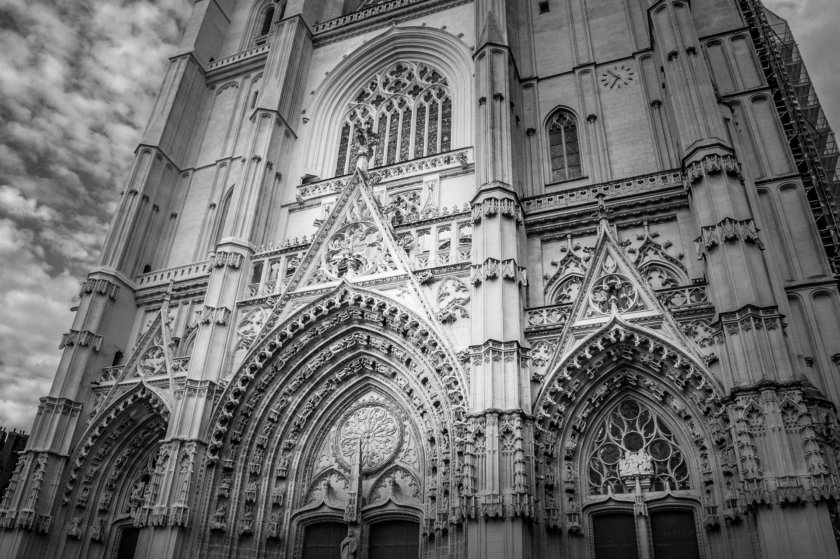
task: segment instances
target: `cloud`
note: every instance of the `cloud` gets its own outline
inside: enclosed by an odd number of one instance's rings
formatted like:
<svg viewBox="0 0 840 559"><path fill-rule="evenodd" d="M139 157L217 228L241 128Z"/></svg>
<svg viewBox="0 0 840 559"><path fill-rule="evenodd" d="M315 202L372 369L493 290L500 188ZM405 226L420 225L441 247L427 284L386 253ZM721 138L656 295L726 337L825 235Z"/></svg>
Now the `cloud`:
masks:
<svg viewBox="0 0 840 559"><path fill-rule="evenodd" d="M37 398L47 393L61 353L57 348L61 333L69 328L72 316L68 309L82 279L96 263L104 237L167 64L189 16L191 0L78 0L64 4L50 0L0 0L0 229L0 301L5 312L0 313L0 425L29 429L37 407Z"/></svg>
<svg viewBox="0 0 840 559"><path fill-rule="evenodd" d="M17 218L26 219L32 219L40 221L51 221L57 218L56 212L50 208L39 204L36 200L26 198L16 189L7 185L0 185L0 212L5 213Z"/></svg>
<svg viewBox="0 0 840 559"><path fill-rule="evenodd" d="M69 328L73 316L69 309L73 297L79 289L79 280L66 272L55 274L45 261L44 252L39 246L34 232L23 228L10 219L2 218L0 222L0 262L5 263L0 268L0 306L3 310L0 320L0 419L0 425L29 429L39 397L47 394L60 357L57 347L60 340L60 330Z"/></svg>

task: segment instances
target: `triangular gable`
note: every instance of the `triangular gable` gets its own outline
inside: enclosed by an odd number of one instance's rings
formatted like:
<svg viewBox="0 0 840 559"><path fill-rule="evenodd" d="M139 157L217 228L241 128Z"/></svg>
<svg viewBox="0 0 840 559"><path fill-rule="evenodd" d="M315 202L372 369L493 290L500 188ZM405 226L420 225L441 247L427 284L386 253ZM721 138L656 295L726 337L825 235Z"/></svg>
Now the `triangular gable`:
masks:
<svg viewBox="0 0 840 559"><path fill-rule="evenodd" d="M143 385L158 396L167 406L171 410L174 403L175 375L184 372L179 369L180 365L175 361L173 353L173 343L170 326L172 319L169 315L169 297L171 290L171 283L170 290L165 297L164 303L142 334L116 378L114 383L103 400L97 403L97 412L107 409L108 404L120 395L120 385L123 381L139 378ZM168 386L164 388L154 385L146 379L160 376L164 374L168 376Z"/></svg>
<svg viewBox="0 0 840 559"><path fill-rule="evenodd" d="M650 287L615 236L613 229L606 219L602 219L598 236L589 265L581 281L580 291L572 307L549 368L554 366L589 334L617 317L624 321L637 324L649 324L658 326L660 334L693 349L693 344L687 339L676 321L670 313L659 301L654 290Z"/></svg>
<svg viewBox="0 0 840 559"><path fill-rule="evenodd" d="M408 268L400 265L399 253L400 249L394 238L390 223L382 217L378 203L367 185L362 171L357 170L334 204L329 215L322 223L300 265L288 283L285 294L338 285L342 281L354 283L360 280L408 273Z"/></svg>
<svg viewBox="0 0 840 559"><path fill-rule="evenodd" d="M384 214L370 186L379 178L375 171L369 173L357 168L334 204L328 216L321 224L299 267L276 302L273 310L263 326L258 338L263 339L276 325L301 307L323 296L325 289L337 288L342 284L376 285L377 290L426 317L432 327L437 328L437 321L432 307L413 272L405 251L396 240L391 222ZM441 337L448 340L441 330Z"/></svg>

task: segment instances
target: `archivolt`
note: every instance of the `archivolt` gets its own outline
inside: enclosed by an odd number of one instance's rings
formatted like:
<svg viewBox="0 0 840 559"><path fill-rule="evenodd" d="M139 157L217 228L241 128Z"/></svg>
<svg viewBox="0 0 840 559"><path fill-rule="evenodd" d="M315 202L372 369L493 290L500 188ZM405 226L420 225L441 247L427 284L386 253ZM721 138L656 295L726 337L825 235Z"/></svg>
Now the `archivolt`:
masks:
<svg viewBox="0 0 840 559"><path fill-rule="evenodd" d="M144 424L150 419L159 419L160 428L154 430L165 432L169 414L168 407L157 395L139 382L136 386L120 396L98 415L98 419L87 428L70 460L70 472L64 495L69 496L72 492L83 466L97 460L96 456L90 457L91 451L98 446L103 448L107 443L100 444L100 439L106 434L117 437L125 433L129 428Z"/></svg>
<svg viewBox="0 0 840 559"><path fill-rule="evenodd" d="M706 416L709 430L703 429L697 436L718 442L725 436L727 417L722 401L722 388L701 364L688 354L652 333L626 323L616 318L583 342L566 358L548 378L536 400L535 437L547 455L556 456L557 435L571 431L564 444L566 454L575 452L578 435L584 432L591 415L618 390L625 386L632 386L671 407L680 416Z"/></svg>
<svg viewBox="0 0 840 559"><path fill-rule="evenodd" d="M367 43L341 62L330 72L330 76L318 87L313 98L306 111L313 119L308 125L310 133L303 152L309 154L306 165L310 169L320 169L320 176L331 176L338 144L340 127L346 112L350 98L368 83L371 77L389 64L402 59L429 64L440 71L447 80L453 93L452 147L462 147L468 143L471 111L469 101L472 97L472 65L469 51L463 42L449 33L428 27L392 27Z"/></svg>
<svg viewBox="0 0 840 559"><path fill-rule="evenodd" d="M294 522L292 516L302 505L312 480L306 479L317 441L321 441L346 407L371 390L380 393L405 413L409 424L414 425L418 445L422 448L421 469L433 476L440 471L440 499L448 498L454 477L448 465L457 459L454 441L461 439L466 403L463 376L434 333L422 326L420 319L401 306L381 296L344 286L292 316L258 344L227 389L221 405L214 414L215 425L211 440L210 462L221 462L208 478L208 495L225 495L222 501L209 499L208 514L223 507L236 519L252 514L256 531L263 525Z"/></svg>
<svg viewBox="0 0 840 559"><path fill-rule="evenodd" d="M344 284L331 293L303 308L277 327L252 348L239 371L235 374L222 397L222 402L211 419L212 431L208 452L210 462L215 462L234 422L251 415L258 404L264 400L270 386L280 382L290 397L327 363L333 368L347 348L358 345L366 346L368 351L378 351L395 364L395 370L410 370L423 382L424 389L435 395L436 406L450 423L463 416L467 405L467 388L464 375L444 341L415 314L401 305L383 296L357 289ZM355 367L364 366L360 361Z"/></svg>

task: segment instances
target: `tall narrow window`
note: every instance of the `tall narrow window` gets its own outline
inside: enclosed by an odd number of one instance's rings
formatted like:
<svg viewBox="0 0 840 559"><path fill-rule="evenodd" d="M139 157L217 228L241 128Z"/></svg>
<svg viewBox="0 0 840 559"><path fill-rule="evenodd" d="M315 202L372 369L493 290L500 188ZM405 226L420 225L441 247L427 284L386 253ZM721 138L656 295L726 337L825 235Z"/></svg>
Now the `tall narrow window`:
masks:
<svg viewBox="0 0 840 559"><path fill-rule="evenodd" d="M427 65L407 62L398 62L385 72L375 76L354 97L341 129L336 166L336 175L351 173L355 164L356 154L352 147L352 140L356 131L362 128L370 128L379 135L379 143L372 161L373 168L445 152L452 148L452 100L447 81L437 70Z"/></svg>
<svg viewBox="0 0 840 559"><path fill-rule="evenodd" d="M270 30L274 13L274 6L268 8L265 12L263 21L261 29L259 34L260 36L268 34Z"/></svg>
<svg viewBox="0 0 840 559"><path fill-rule="evenodd" d="M576 179L582 176L577 120L571 112L561 110L556 112L550 120L548 126L548 132L552 178L552 182L561 182Z"/></svg>

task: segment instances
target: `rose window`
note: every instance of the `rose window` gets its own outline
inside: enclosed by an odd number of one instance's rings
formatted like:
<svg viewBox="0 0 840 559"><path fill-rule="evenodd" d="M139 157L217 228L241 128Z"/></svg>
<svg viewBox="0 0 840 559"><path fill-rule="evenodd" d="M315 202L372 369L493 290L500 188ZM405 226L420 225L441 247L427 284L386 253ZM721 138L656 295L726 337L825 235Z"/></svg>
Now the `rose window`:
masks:
<svg viewBox="0 0 840 559"><path fill-rule="evenodd" d="M401 446L402 438L402 427L399 420L389 409L377 404L364 406L356 409L348 416L340 427L336 439L337 450L336 454L346 466L352 467L361 446L361 465L363 473L370 473L376 471L386 465L395 455Z"/></svg>
<svg viewBox="0 0 840 559"><path fill-rule="evenodd" d="M591 304L594 310L603 314L609 314L614 307L620 312L624 312L634 308L637 300L637 293L631 281L623 275L617 274L609 274L599 279L591 289L589 294Z"/></svg>
<svg viewBox="0 0 840 559"><path fill-rule="evenodd" d="M633 476L642 477L651 482L651 490L657 491L690 489L689 471L685 457L678 447L674 436L661 419L650 410L634 399L629 398L624 400L606 417L598 428L591 446L592 450L588 460L588 477L591 494L624 493L634 492Z"/></svg>
<svg viewBox="0 0 840 559"><path fill-rule="evenodd" d="M324 270L335 279L363 275L375 272L378 265L382 263L384 250L381 233L373 222L358 222L349 224L338 231L329 239L326 250L323 254Z"/></svg>

